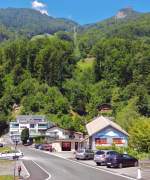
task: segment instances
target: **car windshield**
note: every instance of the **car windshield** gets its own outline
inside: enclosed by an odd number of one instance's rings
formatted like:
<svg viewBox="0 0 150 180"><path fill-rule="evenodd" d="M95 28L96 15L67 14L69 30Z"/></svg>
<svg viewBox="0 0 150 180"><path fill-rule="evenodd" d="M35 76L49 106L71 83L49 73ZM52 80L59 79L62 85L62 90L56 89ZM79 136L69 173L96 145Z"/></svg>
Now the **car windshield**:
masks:
<svg viewBox="0 0 150 180"><path fill-rule="evenodd" d="M98 151L97 150L96 155L101 155L105 153L104 151Z"/></svg>
<svg viewBox="0 0 150 180"><path fill-rule="evenodd" d="M108 151L107 154L109 155L118 154L118 152L114 151Z"/></svg>

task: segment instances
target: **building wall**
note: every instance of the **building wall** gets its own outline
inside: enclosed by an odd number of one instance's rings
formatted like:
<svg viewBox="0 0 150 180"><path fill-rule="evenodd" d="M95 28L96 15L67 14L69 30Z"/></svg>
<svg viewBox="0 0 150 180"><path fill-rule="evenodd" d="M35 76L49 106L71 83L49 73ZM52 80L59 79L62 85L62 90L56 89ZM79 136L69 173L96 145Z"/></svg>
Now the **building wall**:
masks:
<svg viewBox="0 0 150 180"><path fill-rule="evenodd" d="M10 122L10 126L9 133L11 137L11 138L15 140L15 139L20 141L20 139L21 133L23 129L28 128L29 130L30 137L34 137L36 136L45 134L45 132L48 128L49 125L48 124L44 118L42 117L44 116L18 116L15 122Z"/></svg>
<svg viewBox="0 0 150 180"><path fill-rule="evenodd" d="M92 136L91 135L91 139L90 144L93 150L96 150L96 146L111 146L112 144L116 144L116 146L127 146L128 142L128 136L117 130L112 127L110 127L110 126L106 128L99 132L98 132Z"/></svg>
<svg viewBox="0 0 150 180"><path fill-rule="evenodd" d="M57 135L55 136L59 138L57 139L71 139L70 137L70 135L74 135L73 136L72 140L73 139L82 139L83 137L82 133L78 133L74 132L71 133L71 131L63 129L58 127L53 127L55 128L48 129L46 133L47 136L52 136Z"/></svg>
<svg viewBox="0 0 150 180"><path fill-rule="evenodd" d="M65 130L58 127L54 127L56 128L52 128L48 130L47 130L46 134L47 136L51 136L56 135L56 137L58 137L60 139L68 139L69 137Z"/></svg>
<svg viewBox="0 0 150 180"><path fill-rule="evenodd" d="M62 150L61 146L61 142L53 142L52 145L52 149L53 147L56 151L57 152L61 152Z"/></svg>

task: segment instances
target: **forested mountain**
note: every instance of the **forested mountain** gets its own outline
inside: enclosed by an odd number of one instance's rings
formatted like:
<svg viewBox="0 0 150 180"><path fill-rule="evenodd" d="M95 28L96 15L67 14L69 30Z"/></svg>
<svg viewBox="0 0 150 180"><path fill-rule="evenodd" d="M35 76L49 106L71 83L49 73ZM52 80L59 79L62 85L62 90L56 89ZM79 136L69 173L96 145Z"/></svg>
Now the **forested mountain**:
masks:
<svg viewBox="0 0 150 180"><path fill-rule="evenodd" d="M127 8L120 10L116 15L111 18L104 20L104 21L89 25L87 25L80 31L79 40L79 47L83 56L89 54L94 44L103 38L110 38L114 37L130 39L144 39L145 41L149 41L150 39L150 13L139 13L135 11L130 8Z"/></svg>
<svg viewBox="0 0 150 180"><path fill-rule="evenodd" d="M140 13L136 11L135 11L131 8L125 8L121 9L117 12L115 16L109 18L100 22L95 23L91 24L87 24L82 27L86 30L87 30L95 28L100 29L102 29L106 27L104 26L108 26L115 25L117 23L124 23L128 21L138 19L136 18L141 17L139 16L143 14L141 13Z"/></svg>
<svg viewBox="0 0 150 180"><path fill-rule="evenodd" d="M150 114L150 18L150 14L141 14L129 9L122 10L118 13L115 22L114 17L96 25L88 26L78 30L77 39L65 31L60 30L70 30L75 24L73 21L68 24L68 20L52 18L33 10L24 9L20 10L12 9L0 10L1 33L1 40L10 39L0 43L0 121L4 123L13 120L17 114L44 114L52 121L62 127L69 129L85 132L85 124L100 113L98 107L102 104L107 104L111 105L112 110L104 115L116 117L115 118L119 124L131 134L132 145L136 145L142 137L145 143L140 145L141 150L146 152L150 149L148 137L144 131L149 128ZM22 34L30 35L56 32L59 29L59 32L49 35L41 35L30 38L26 36L22 36ZM18 110L15 112L14 104L18 106ZM11 16L15 19L14 20L10 17L10 11L13 12ZM139 129L142 123L143 128ZM18 16L14 14L17 12Z"/></svg>
<svg viewBox="0 0 150 180"><path fill-rule="evenodd" d="M8 8L6 9L0 9L0 25L4 26L9 31L17 33L17 35L25 35L30 37L34 35L46 33L52 34L58 31L62 31L60 30L67 31L73 31L74 26L77 26L78 24L72 20L60 18L55 18L42 14L38 11L32 9L18 8Z"/></svg>

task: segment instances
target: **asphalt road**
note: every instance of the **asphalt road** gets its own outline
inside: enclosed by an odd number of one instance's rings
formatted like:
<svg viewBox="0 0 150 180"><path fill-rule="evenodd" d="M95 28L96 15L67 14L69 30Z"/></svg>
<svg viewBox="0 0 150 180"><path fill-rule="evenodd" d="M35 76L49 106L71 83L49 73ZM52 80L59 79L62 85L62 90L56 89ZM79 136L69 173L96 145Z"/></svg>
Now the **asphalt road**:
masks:
<svg viewBox="0 0 150 180"><path fill-rule="evenodd" d="M86 166L82 165L72 161L67 160L51 155L32 149L25 147L20 149L24 152L24 153L26 161L28 160L32 161L32 160L38 165L42 167L42 169L49 173L49 179L52 180L125 180L130 178L120 177L122 176L120 176L99 170ZM42 178L40 170L38 170L39 168L32 167L32 165L28 166L27 164L26 168L28 169L32 176L30 177L33 177L35 174L35 178L32 179L32 178L29 179L34 180L38 177L38 180L43 180L47 178L44 173Z"/></svg>

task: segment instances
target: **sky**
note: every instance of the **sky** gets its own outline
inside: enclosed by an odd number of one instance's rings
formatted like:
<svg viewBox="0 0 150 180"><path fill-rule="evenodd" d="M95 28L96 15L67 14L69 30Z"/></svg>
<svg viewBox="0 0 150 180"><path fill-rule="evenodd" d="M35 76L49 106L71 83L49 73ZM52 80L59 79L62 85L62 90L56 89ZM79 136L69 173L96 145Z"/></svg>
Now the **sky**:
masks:
<svg viewBox="0 0 150 180"><path fill-rule="evenodd" d="M150 12L150 0L0 0L0 8L14 7L19 8L32 8L37 10L44 14L55 17L59 17L68 18L74 20L80 24L85 24L97 22L110 17L114 15L121 9L127 7L131 7L135 10L141 12Z"/></svg>

